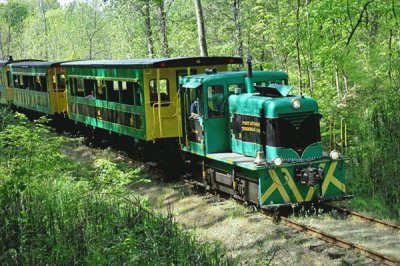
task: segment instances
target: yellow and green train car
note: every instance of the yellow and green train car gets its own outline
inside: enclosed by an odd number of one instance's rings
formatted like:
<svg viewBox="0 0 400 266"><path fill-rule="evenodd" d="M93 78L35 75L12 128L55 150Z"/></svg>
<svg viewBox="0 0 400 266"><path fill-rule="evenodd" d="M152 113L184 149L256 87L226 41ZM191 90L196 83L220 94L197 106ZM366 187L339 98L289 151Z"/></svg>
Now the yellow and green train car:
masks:
<svg viewBox="0 0 400 266"><path fill-rule="evenodd" d="M13 93L9 75L9 70L10 72L9 65L12 61L13 63L12 58L10 60L6 61L0 61L0 104L7 105L8 105L12 102L13 98Z"/></svg>
<svg viewBox="0 0 400 266"><path fill-rule="evenodd" d="M9 64L9 71L8 76L11 84L12 92L12 103L17 107L23 108L50 115L59 114L66 114L67 110L67 98L65 76L64 70L60 66L60 62L28 61L22 61L18 62L13 62Z"/></svg>
<svg viewBox="0 0 400 266"><path fill-rule="evenodd" d="M208 68L215 68L221 71L227 70L229 64L242 64L242 59L234 57L188 57L186 58L147 59L119 60L79 61L62 63L61 66L66 70L68 82L68 115L72 120L103 129L132 137L136 139L147 141L153 141L161 139L177 138L181 134L180 107L178 96L179 84L181 77L204 72Z"/></svg>

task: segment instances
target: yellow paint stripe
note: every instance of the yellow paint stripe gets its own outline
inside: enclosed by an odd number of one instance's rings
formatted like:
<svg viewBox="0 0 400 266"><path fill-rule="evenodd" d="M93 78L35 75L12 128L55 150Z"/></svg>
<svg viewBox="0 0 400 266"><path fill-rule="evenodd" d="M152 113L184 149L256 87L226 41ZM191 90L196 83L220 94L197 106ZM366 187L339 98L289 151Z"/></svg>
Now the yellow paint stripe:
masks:
<svg viewBox="0 0 400 266"><path fill-rule="evenodd" d="M261 201L263 204L277 188L277 185L276 184L272 184L266 191L263 195L261 199Z"/></svg>
<svg viewBox="0 0 400 266"><path fill-rule="evenodd" d="M295 183L292 177L287 169L288 168L282 168L281 171L287 176L288 180L289 187L290 187L293 192L297 202L302 202L304 201L302 196Z"/></svg>
<svg viewBox="0 0 400 266"><path fill-rule="evenodd" d="M333 175L336 168L338 162L336 161L331 164L326 177L325 178L322 188L322 194L324 195L328 187L329 183L331 183L335 185L338 189L344 192L345 192L345 186Z"/></svg>
<svg viewBox="0 0 400 266"><path fill-rule="evenodd" d="M277 188L285 202L287 203L290 202L290 199L287 193L283 187L282 183L280 182L279 178L276 173L277 172L272 169L269 169L268 171L274 182L277 186Z"/></svg>
<svg viewBox="0 0 400 266"><path fill-rule="evenodd" d="M312 198L314 194L315 190L315 189L314 187L310 187L305 199L305 201L310 201Z"/></svg>

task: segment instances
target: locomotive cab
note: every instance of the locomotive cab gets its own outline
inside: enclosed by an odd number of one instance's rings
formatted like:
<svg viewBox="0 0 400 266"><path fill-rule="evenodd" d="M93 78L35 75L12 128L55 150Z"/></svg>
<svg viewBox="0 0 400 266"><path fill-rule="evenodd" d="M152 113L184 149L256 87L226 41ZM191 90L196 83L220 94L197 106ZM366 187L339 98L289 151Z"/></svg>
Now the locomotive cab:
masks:
<svg viewBox="0 0 400 266"><path fill-rule="evenodd" d="M183 78L180 91L182 130L181 146L183 151L202 165L201 170L202 181L212 188L232 195L240 199L252 202L266 208L283 204L344 199L349 198L345 189L345 168L344 157L336 152L336 156L323 156L320 131L320 115L317 102L311 97L290 95L291 87L287 85L287 74L282 72L255 71L251 74L239 71L196 75Z"/></svg>

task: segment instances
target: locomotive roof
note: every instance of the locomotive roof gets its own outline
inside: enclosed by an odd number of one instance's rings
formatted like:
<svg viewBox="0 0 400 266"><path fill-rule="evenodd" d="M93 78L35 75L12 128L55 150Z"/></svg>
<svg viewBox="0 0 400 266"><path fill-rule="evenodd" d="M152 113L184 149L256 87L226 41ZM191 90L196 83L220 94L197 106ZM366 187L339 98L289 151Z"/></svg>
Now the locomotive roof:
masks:
<svg viewBox="0 0 400 266"><path fill-rule="evenodd" d="M176 58L169 58L147 59L139 59L117 60L91 60L75 61L63 63L60 65L67 67L86 67L109 68L159 68L178 67L195 66L210 65L233 64L242 64L243 62L242 58L238 57L178 57Z"/></svg>
<svg viewBox="0 0 400 266"><path fill-rule="evenodd" d="M194 88L198 87L202 83L213 80L224 80L228 79L232 85L236 83L241 82L247 75L247 71L224 71L226 72L221 72L213 74L206 74L206 73L187 76L182 79L182 83L186 83L183 85L188 88ZM264 81L268 76L268 79L287 79L289 75L285 72L279 71L253 71L252 76L253 81L256 82Z"/></svg>
<svg viewBox="0 0 400 266"><path fill-rule="evenodd" d="M49 62L50 61L35 60L24 60L22 61L15 61L11 63L10 64L11 67L20 67L24 68L35 67L42 67L47 68L60 65L62 63L67 61Z"/></svg>

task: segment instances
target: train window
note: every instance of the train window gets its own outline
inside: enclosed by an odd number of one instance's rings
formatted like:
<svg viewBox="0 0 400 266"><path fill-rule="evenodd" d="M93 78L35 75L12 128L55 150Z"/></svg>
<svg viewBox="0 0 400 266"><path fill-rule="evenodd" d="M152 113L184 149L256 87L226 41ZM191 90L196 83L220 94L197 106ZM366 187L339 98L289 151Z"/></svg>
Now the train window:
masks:
<svg viewBox="0 0 400 266"><path fill-rule="evenodd" d="M139 82L134 82L134 103L136 106L140 106L142 105L141 102L141 97L140 86Z"/></svg>
<svg viewBox="0 0 400 266"><path fill-rule="evenodd" d="M19 77L17 75L13 75L13 87L15 88L19 88Z"/></svg>
<svg viewBox="0 0 400 266"><path fill-rule="evenodd" d="M159 92L160 92L161 101L164 102L169 102L170 98L169 92L169 88L168 79L160 79L160 86L159 91L158 90L157 87L157 80L155 79L151 80L150 81L150 100L153 104L154 103L158 101L158 92ZM164 103L163 106L170 104L168 103Z"/></svg>
<svg viewBox="0 0 400 266"><path fill-rule="evenodd" d="M23 82L20 76L18 75L13 75L13 80L14 88L23 88L21 89L25 88L23 86Z"/></svg>
<svg viewBox="0 0 400 266"><path fill-rule="evenodd" d="M7 86L6 84L7 87L11 87L10 74L10 72L8 71L6 72Z"/></svg>
<svg viewBox="0 0 400 266"><path fill-rule="evenodd" d="M83 79L84 89L84 93L85 97L89 98L94 97L95 97L95 93L97 90L97 84L96 80L88 79Z"/></svg>
<svg viewBox="0 0 400 266"><path fill-rule="evenodd" d="M232 84L228 86L228 94L232 94L245 92L245 88L244 84Z"/></svg>
<svg viewBox="0 0 400 266"><path fill-rule="evenodd" d="M134 104L134 96L133 98L134 92L134 87L133 82L124 82L122 83L126 85L124 88L124 86L122 87L121 96L121 102L125 104L132 105Z"/></svg>
<svg viewBox="0 0 400 266"><path fill-rule="evenodd" d="M80 97L84 97L85 96L84 93L84 83L82 79L78 79L77 82L76 92L76 96Z"/></svg>
<svg viewBox="0 0 400 266"><path fill-rule="evenodd" d="M34 77L35 81L35 89L38 91L42 91L41 81L40 80L40 76L36 76Z"/></svg>
<svg viewBox="0 0 400 266"><path fill-rule="evenodd" d="M108 81L105 81L107 93L106 91L107 98L107 101L112 102L119 102L119 90L118 81L111 81L107 80Z"/></svg>
<svg viewBox="0 0 400 266"><path fill-rule="evenodd" d="M60 91L64 91L66 87L66 82L65 75L63 74L58 74L53 76L53 86L54 90ZM57 83L57 87L56 85Z"/></svg>
<svg viewBox="0 0 400 266"><path fill-rule="evenodd" d="M105 81L103 80L97 80L97 87L96 98L100 100L106 100L106 88Z"/></svg>
<svg viewBox="0 0 400 266"><path fill-rule="evenodd" d="M26 76L22 76L23 83L24 85L24 89L30 90L34 90L33 83L30 79L34 77Z"/></svg>
<svg viewBox="0 0 400 266"><path fill-rule="evenodd" d="M212 86L208 86L207 88L208 102L208 118L225 116L224 99L224 87L221 85L216 85Z"/></svg>
<svg viewBox="0 0 400 266"><path fill-rule="evenodd" d="M69 78L69 90L71 95L74 96L76 95L76 88L77 86L76 81L78 81L74 78Z"/></svg>
<svg viewBox="0 0 400 266"><path fill-rule="evenodd" d="M41 91L46 92L47 92L47 80L46 76L40 76Z"/></svg>

